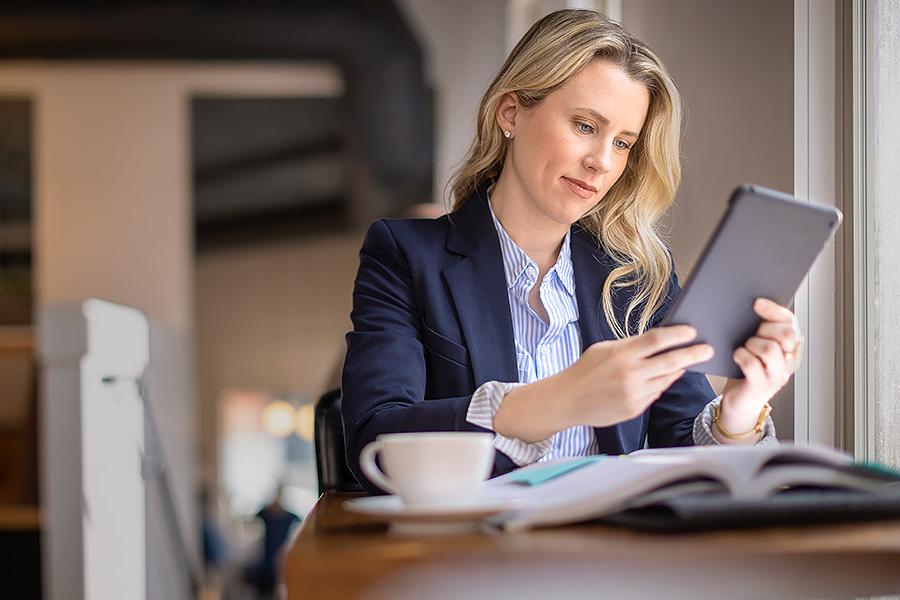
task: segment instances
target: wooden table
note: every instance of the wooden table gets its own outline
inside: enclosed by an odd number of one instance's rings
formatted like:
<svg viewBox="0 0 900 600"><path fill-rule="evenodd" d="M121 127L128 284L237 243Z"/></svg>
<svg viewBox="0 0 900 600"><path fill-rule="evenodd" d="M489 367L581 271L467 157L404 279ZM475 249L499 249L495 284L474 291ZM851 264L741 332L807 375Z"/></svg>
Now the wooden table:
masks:
<svg viewBox="0 0 900 600"><path fill-rule="evenodd" d="M725 531L690 534L652 534L593 524L509 534L470 533L430 537L402 537L389 534L385 525L343 510L342 502L351 496L328 493L320 498L288 550L283 568L289 598L389 598L393 599L482 598L543 598L553 600L568 598L846 598L900 594L900 521L825 526Z"/></svg>

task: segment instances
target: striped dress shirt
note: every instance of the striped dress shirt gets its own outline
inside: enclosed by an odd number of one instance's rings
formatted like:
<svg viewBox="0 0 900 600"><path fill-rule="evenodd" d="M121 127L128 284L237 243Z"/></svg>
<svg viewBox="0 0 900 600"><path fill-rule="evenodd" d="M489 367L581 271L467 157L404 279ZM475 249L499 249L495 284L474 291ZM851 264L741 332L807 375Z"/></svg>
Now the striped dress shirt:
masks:
<svg viewBox="0 0 900 600"><path fill-rule="evenodd" d="M539 285L540 298L549 318L546 323L529 305L528 296L538 277L539 268L509 236L490 207L491 214L500 242L512 319L518 371L518 382L486 382L475 391L467 413L468 422L493 430L493 417L506 394L516 386L528 384L558 373L572 364L580 357L582 344L570 247L570 232L564 239L556 262L548 271ZM531 444L495 433L494 446L520 465L562 457L591 455L599 452L593 427L582 425L563 430L544 440ZM713 410L721 398L717 398L709 403L695 420L693 431L694 442L698 445L718 444L711 432ZM760 444L777 443L773 424L769 417Z"/></svg>

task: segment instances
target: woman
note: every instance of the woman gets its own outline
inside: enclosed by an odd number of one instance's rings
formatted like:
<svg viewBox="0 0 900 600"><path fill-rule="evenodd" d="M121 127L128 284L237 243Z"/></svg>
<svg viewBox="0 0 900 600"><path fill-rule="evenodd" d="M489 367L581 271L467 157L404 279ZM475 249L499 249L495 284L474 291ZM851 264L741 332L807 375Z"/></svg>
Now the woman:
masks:
<svg viewBox="0 0 900 600"><path fill-rule="evenodd" d="M474 143L452 182L452 214L435 220L383 220L372 224L361 251L342 386L345 435L350 467L365 486L374 490L358 470L360 450L380 433L439 430L495 432L495 475L524 464L560 456L629 453L649 443L651 447L723 443L767 443L776 441L767 403L793 373L800 341L791 311L761 298L753 307L763 321L756 335L733 354L746 378L729 381L718 399L703 375L684 370L713 356L709 345L689 343L697 333L687 326L656 327L679 289L669 252L653 227L671 204L679 182L680 97L672 81L654 52L615 23L592 11L564 10L538 21L515 47L481 101Z"/></svg>

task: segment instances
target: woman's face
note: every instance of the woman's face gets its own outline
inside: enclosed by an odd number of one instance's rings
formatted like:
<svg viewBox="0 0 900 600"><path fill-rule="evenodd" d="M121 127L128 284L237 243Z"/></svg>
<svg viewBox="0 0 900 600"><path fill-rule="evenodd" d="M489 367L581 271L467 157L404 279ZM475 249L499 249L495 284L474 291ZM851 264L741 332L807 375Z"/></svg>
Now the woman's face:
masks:
<svg viewBox="0 0 900 600"><path fill-rule="evenodd" d="M505 98L498 112L498 124L513 135L501 178L507 180L508 197L534 220L568 226L577 221L600 201L623 173L632 147L636 142L648 112L649 92L643 84L634 81L619 67L599 59L592 62L537 105L525 108L517 104L511 95Z"/></svg>

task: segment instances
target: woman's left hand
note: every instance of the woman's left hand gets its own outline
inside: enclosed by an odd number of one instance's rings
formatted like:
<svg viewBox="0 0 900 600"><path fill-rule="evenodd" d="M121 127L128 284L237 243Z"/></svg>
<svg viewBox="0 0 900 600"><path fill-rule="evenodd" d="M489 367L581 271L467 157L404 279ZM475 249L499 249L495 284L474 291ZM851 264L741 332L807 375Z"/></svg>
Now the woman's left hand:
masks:
<svg viewBox="0 0 900 600"><path fill-rule="evenodd" d="M763 320L755 335L733 353L734 359L744 373L744 379L729 379L723 393L721 418L723 423L730 422L735 428L731 431L746 431L742 424L755 423L763 407L787 382L799 365L802 340L795 315L787 308L767 299L759 298L753 304L754 310Z"/></svg>

